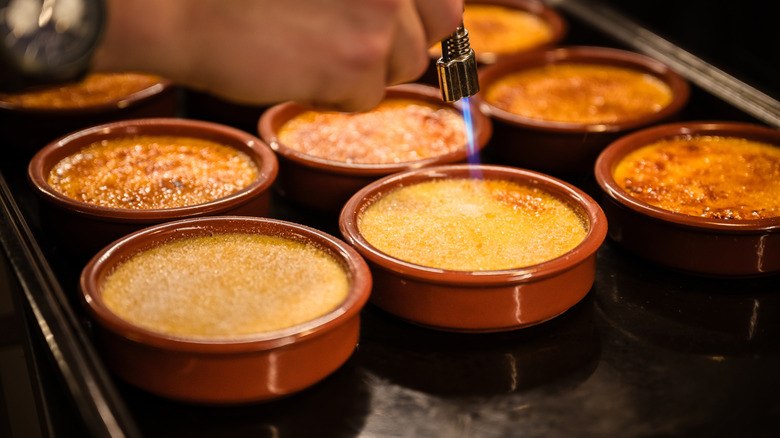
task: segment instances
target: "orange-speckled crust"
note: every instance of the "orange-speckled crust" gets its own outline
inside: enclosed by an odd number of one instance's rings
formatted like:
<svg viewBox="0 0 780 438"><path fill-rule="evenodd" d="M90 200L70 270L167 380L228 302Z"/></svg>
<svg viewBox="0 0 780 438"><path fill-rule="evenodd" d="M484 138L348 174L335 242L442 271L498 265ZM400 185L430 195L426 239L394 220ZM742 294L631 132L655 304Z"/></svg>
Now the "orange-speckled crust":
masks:
<svg viewBox="0 0 780 438"><path fill-rule="evenodd" d="M315 246L274 236L233 233L185 239L161 245L142 252L117 265L105 279L101 293L106 306L119 316L133 324L164 334L196 338L233 338L283 329L312 320L331 311L344 301L349 291L349 277L337 260Z"/></svg>
<svg viewBox="0 0 780 438"><path fill-rule="evenodd" d="M615 123L639 118L660 111L672 101L672 92L668 85L654 76L623 67L574 63L560 63L535 68L511 74L496 81L486 92L485 100L495 107L527 118L568 123L590 124L597 123Z"/></svg>
<svg viewBox="0 0 780 438"><path fill-rule="evenodd" d="M410 185L389 193L368 207L359 217L358 226L367 241L380 250L396 258L423 266L462 271L479 271L511 269L534 265L562 255L576 246L585 238L587 227L582 217L568 205L545 191L503 180L459 179L444 179Z"/></svg>
<svg viewBox="0 0 780 438"><path fill-rule="evenodd" d="M634 151L623 158L612 174L617 184L637 199L666 210L693 216L723 219L760 219L780 216L780 147L734 137L699 136L666 140L648 145Z"/></svg>
<svg viewBox="0 0 780 438"><path fill-rule="evenodd" d="M48 182L53 188L67 197L99 206L128 209L159 209L180 207L199 204L222 198L240 190L252 183L258 176L257 166L247 155L233 148L210 141L195 138L160 136L141 136L107 140L95 143L60 161L50 172Z"/></svg>
<svg viewBox="0 0 780 438"><path fill-rule="evenodd" d="M0 94L0 101L6 102L28 108L50 109L79 108L113 102L122 98L150 87L161 82L162 78L155 75L136 73L91 73L79 82L56 86L43 88L12 94Z"/></svg>
<svg viewBox="0 0 780 438"><path fill-rule="evenodd" d="M479 55L491 54L500 55L523 50L542 45L550 41L553 37L552 27L542 18L529 12L518 9L498 5L476 4L466 4L463 16L464 27L468 30L470 47ZM441 46L437 44L430 50L435 54L441 54Z"/></svg>
<svg viewBox="0 0 780 438"><path fill-rule="evenodd" d="M441 155L462 149L466 146L466 132L463 117L454 109L409 99L387 99L374 109L363 113L347 113L308 111L292 119L283 125L278 134L280 141L289 148L321 159L358 164L385 164L411 162Z"/></svg>

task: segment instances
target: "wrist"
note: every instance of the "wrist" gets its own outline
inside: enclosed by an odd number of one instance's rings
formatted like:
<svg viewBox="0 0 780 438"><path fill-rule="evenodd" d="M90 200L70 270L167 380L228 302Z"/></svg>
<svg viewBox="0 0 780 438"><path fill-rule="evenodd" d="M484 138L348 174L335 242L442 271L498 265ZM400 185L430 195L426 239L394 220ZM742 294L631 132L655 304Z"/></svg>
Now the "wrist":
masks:
<svg viewBox="0 0 780 438"><path fill-rule="evenodd" d="M0 10L0 62L2 66L0 73L0 90L13 91L22 89L29 86L64 82L77 79L85 74L88 69L105 25L105 5L103 0L80 0L63 3L56 3L57 7L47 2L31 3L18 0L11 0L8 5Z"/></svg>
<svg viewBox="0 0 780 438"><path fill-rule="evenodd" d="M182 18L178 11L180 0L107 0L107 15L105 35L97 49L92 64L93 69L99 71L140 71L157 74L167 77L179 77L179 70L187 51L182 45L183 40Z"/></svg>

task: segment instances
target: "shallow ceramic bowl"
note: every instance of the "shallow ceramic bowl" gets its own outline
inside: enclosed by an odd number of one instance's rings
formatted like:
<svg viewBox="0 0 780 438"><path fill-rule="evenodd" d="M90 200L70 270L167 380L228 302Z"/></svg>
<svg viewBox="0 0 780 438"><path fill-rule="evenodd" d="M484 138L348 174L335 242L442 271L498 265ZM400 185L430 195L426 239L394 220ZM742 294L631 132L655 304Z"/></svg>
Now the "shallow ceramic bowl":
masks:
<svg viewBox="0 0 780 438"><path fill-rule="evenodd" d="M495 64L479 70L481 92L477 96L481 109L494 121L494 132L488 149L505 163L557 175L574 174L589 172L600 151L612 141L634 130L672 119L678 115L689 99L690 89L686 80L661 62L637 53L604 47L556 47L504 57ZM655 76L670 86L673 100L660 111L644 116L612 123L594 124L567 123L522 117L491 105L484 100L485 93L496 81L510 74L529 69L567 62L623 67L632 69Z"/></svg>
<svg viewBox="0 0 780 438"><path fill-rule="evenodd" d="M338 212L352 195L367 184L385 176L405 169L462 162L466 162L469 152L466 143L461 149L445 154L417 161L388 164L356 164L322 159L300 152L285 145L278 140L277 132L287 121L310 108L290 102L274 106L267 110L259 120L258 128L261 138L266 141L277 154L280 167L276 188L288 199L299 205L315 210L327 212ZM442 102L440 90L430 86L418 84L406 84L388 88L386 96L392 98L419 100L431 104L450 106L461 110L462 102L451 104ZM489 119L472 106L473 135L476 151L481 150L487 142L492 132L492 126Z"/></svg>
<svg viewBox="0 0 780 438"><path fill-rule="evenodd" d="M413 323L440 330L463 332L491 332L513 330L542 323L566 311L586 296L594 281L596 262L596 252L605 239L607 227L606 218L596 202L578 188L555 178L536 172L504 166L482 165L450 165L405 171L386 177L366 186L352 197L342 210L339 221L340 229L346 241L355 247L368 262L375 282L371 300L375 305L396 316ZM551 260L523 268L477 272L448 270L417 265L390 256L371 245L359 231L358 220L363 211L387 193L404 186L431 180L453 178L469 178L475 169L479 169L483 178L506 180L539 188L565 202L578 212L587 225L587 233L584 241L568 252Z"/></svg>
<svg viewBox="0 0 780 438"><path fill-rule="evenodd" d="M222 125L200 121L171 118L150 118L129 120L100 125L82 130L63 137L49 144L35 154L28 166L28 178L35 192L42 200L42 219L47 221L47 226L69 251L90 255L121 236L151 225L178 219L217 215L234 215L267 216L270 206L270 189L278 171L278 162L272 150L258 138L240 130ZM191 137L209 140L232 147L249 155L258 167L258 178L247 187L230 195L210 202L184 207L164 209L130 209L103 207L69 198L52 188L47 181L51 169L64 158L98 141L133 136L138 135L158 135Z"/></svg>
<svg viewBox="0 0 780 438"><path fill-rule="evenodd" d="M697 275L717 277L750 277L771 275L780 272L780 217L751 220L712 219L671 212L651 205L632 197L614 181L613 172L617 165L628 153L650 143L670 138L702 135L739 137L780 146L780 131L757 125L741 123L700 121L667 124L642 130L622 138L609 145L598 158L594 172L603 194L602 205L610 222L609 236L631 251L653 262L675 270Z"/></svg>
<svg viewBox="0 0 780 438"><path fill-rule="evenodd" d="M17 149L20 154L29 151L36 151L50 142L63 135L94 125L135 118L166 117L174 117L178 109L177 88L171 81L161 78L159 82L134 93L100 103L68 108L40 108L28 107L0 99L0 130L9 142L9 148Z"/></svg>
<svg viewBox="0 0 780 438"><path fill-rule="evenodd" d="M508 53L496 53L483 50L479 47L474 47L473 42L476 33L480 29L470 28L469 23L464 24L469 33L477 62L481 66L493 64L500 58L514 54L558 44L564 39L568 32L568 24L561 14L554 8L541 1L535 0L466 0L466 10L471 5L493 5L509 9L525 12L540 19L549 26L550 35L548 39ZM437 43L436 50L429 51L431 59L430 66L420 81L438 86L438 74L436 65L441 56L439 43Z"/></svg>
<svg viewBox="0 0 780 438"><path fill-rule="evenodd" d="M367 301L371 288L371 276L365 261L345 242L318 230L289 222L262 218L234 217L211 217L181 220L154 226L129 235L113 243L94 256L83 270L80 279L80 292L89 315L95 322L96 344L109 369L124 380L151 393L183 401L213 404L230 404L273 399L298 392L322 380L342 365L352 354L358 341L361 309ZM345 270L349 277L349 294L335 309L315 319L284 329L242 336L234 340L202 340L167 335L142 328L119 317L107 308L101 296L102 283L114 267L136 254L175 240L227 233L249 233L279 237L313 245L331 255Z"/></svg>

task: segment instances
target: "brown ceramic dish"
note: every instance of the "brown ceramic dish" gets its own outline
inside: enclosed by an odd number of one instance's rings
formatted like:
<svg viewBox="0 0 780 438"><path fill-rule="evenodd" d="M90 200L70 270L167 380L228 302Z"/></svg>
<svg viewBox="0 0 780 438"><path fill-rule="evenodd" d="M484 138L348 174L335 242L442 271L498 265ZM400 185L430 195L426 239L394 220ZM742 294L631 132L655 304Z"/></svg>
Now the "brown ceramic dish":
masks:
<svg viewBox="0 0 780 438"><path fill-rule="evenodd" d="M0 98L0 130L9 141L10 145L22 150L32 149L36 151L48 143L63 135L94 125L133 118L174 117L178 107L176 86L167 79L159 78L159 81L150 86L120 97L112 97L104 102L92 102L88 105L61 107L35 107Z"/></svg>
<svg viewBox="0 0 780 438"><path fill-rule="evenodd" d="M469 155L467 144L453 152L420 160L388 164L353 164L341 161L326 160L302 153L281 143L278 138L278 132L285 122L310 109L304 106L293 103L283 103L267 110L259 120L258 128L260 136L276 152L279 159L280 170L276 188L286 197L293 202L308 208L328 212L338 212L352 195L367 184L382 177L405 169L462 162L466 162ZM390 98L418 100L425 104L442 105L460 110L462 103L450 104L442 102L440 90L430 86L418 84L406 84L388 88L386 96ZM472 111L474 145L478 151L486 144L492 132L492 127L488 118L478 111Z"/></svg>
<svg viewBox="0 0 780 438"><path fill-rule="evenodd" d="M735 137L766 143L780 147L780 131L761 126L743 123L702 121L674 123L645 129L624 137L610 144L600 155L595 166L595 175L603 193L603 207L610 222L610 237L633 252L653 262L677 271L704 276L733 278L765 276L780 273L780 217L746 220L708 218L673 212L645 203L632 196L618 185L613 176L614 169L628 153L656 141L701 135Z"/></svg>
<svg viewBox="0 0 780 438"><path fill-rule="evenodd" d="M687 103L690 91L688 83L678 74L662 63L640 54L611 48L593 47L557 47L518 54L503 58L495 64L481 69L479 73L481 90L477 97L483 110L494 122L494 132L488 149L503 161L510 164L554 174L582 173L590 171L599 152L610 142L631 131L674 118ZM654 76L667 84L671 92L671 102L657 112L634 118L608 123L576 123L552 121L536 118L523 117L498 108L485 101L485 96L492 85L508 75L525 70L568 63L627 68Z"/></svg>
<svg viewBox="0 0 780 438"><path fill-rule="evenodd" d="M340 229L345 238L369 263L375 283L371 301L379 307L403 319L419 325L446 331L471 332L491 332L511 330L542 323L566 311L582 299L589 291L594 281L597 251L606 236L607 227L606 218L596 202L580 190L557 179L535 172L503 166L448 165L407 171L386 177L370 184L355 194L343 208L339 221ZM570 250L555 258L522 268L490 271L461 271L433 268L403 261L389 255L370 244L359 229L359 218L367 208L393 190L418 183L456 178L470 178L475 168L480 171L484 179L503 180L540 189L558 199L576 212L585 227L584 240Z"/></svg>
<svg viewBox="0 0 780 438"><path fill-rule="evenodd" d="M360 311L368 299L372 282L368 266L355 251L342 241L312 228L273 219L222 216L181 220L154 226L129 235L102 250L85 266L80 279L80 289L88 314L95 322L96 344L109 369L124 380L154 394L182 401L212 404L231 404L273 399L296 393L322 380L342 365L353 353L359 337ZM137 254L173 241L232 233L253 234L278 237L314 246L333 258L345 271L348 281L346 298L334 309L314 319L287 328L223 339L202 339L168 335L142 328L119 317L107 307L101 295L104 282L117 265Z"/></svg>
<svg viewBox="0 0 780 438"><path fill-rule="evenodd" d="M567 32L567 24L561 15L553 8L538 0L467 0L465 5L464 26L469 33L471 46L479 63L485 65L494 63L503 56L515 53L523 52L545 46L557 45L565 36ZM504 53L488 50L474 44L482 37L476 34L481 32L480 28L489 25L481 22L481 26L469 26L469 9L473 6L495 6L512 11L520 11L540 20L547 27L549 34L544 37L540 36L537 41L525 40L518 49ZM509 35L508 37L519 37L516 35ZM507 37L503 37L501 42L505 41ZM493 17L494 20L501 20L497 17ZM523 33L518 29L515 33ZM488 40L484 43L489 45ZM436 59L441 56L437 54Z"/></svg>
<svg viewBox="0 0 780 438"><path fill-rule="evenodd" d="M272 150L258 138L240 130L208 122L170 118L152 118L122 121L91 127L63 137L49 144L35 154L28 166L28 178L37 194L42 200L42 219L48 221L47 226L69 251L90 255L117 238L129 233L148 226L177 219L217 215L237 215L266 216L269 210L270 198L270 188L278 173L278 163ZM189 137L213 141L235 149L248 155L254 162L258 171L257 179L245 188L232 194L210 202L182 207L162 209L137 209L104 207L69 198L56 190L48 182L48 176L53 167L63 159L96 142L139 135L176 136Z"/></svg>
<svg viewBox="0 0 780 438"><path fill-rule="evenodd" d="M506 56L527 51L558 44L564 39L568 31L568 24L556 9L538 0L467 0L464 15L464 27L469 33L471 46L475 51L475 55L479 65L489 65ZM479 6L497 7L499 14L501 9L529 14L531 18L535 18L545 25L549 34L545 36L539 34L531 40L526 31L522 44L519 41L514 49L486 50L489 45L487 29L480 29L490 25L490 21L484 22L480 18L478 26L469 20L470 14L469 10L472 5ZM436 64L441 55L440 43L429 51L431 58L431 63L429 69L419 81L438 86L438 76ZM493 17L499 24L499 29L515 30L514 35L509 36L516 38L522 37L524 33L519 29L514 29L510 24L500 23L500 17ZM501 37L499 42L504 48L507 43L507 37ZM537 28L533 23L525 24L535 27L530 31L541 32L542 27Z"/></svg>

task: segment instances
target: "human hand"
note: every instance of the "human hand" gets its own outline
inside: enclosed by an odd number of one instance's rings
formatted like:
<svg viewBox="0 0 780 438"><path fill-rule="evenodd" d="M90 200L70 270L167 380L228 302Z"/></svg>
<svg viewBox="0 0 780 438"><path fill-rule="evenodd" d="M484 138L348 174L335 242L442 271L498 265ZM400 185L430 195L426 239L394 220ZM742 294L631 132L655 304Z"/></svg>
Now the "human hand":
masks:
<svg viewBox="0 0 780 438"><path fill-rule="evenodd" d="M429 64L428 48L451 33L461 23L464 0L233 0L226 2L219 0L109 0L109 24L105 41L95 58L96 69L142 70L160 74L180 83L210 92L237 102L263 104L289 100L347 111L369 110L383 98L385 86L417 79Z"/></svg>

